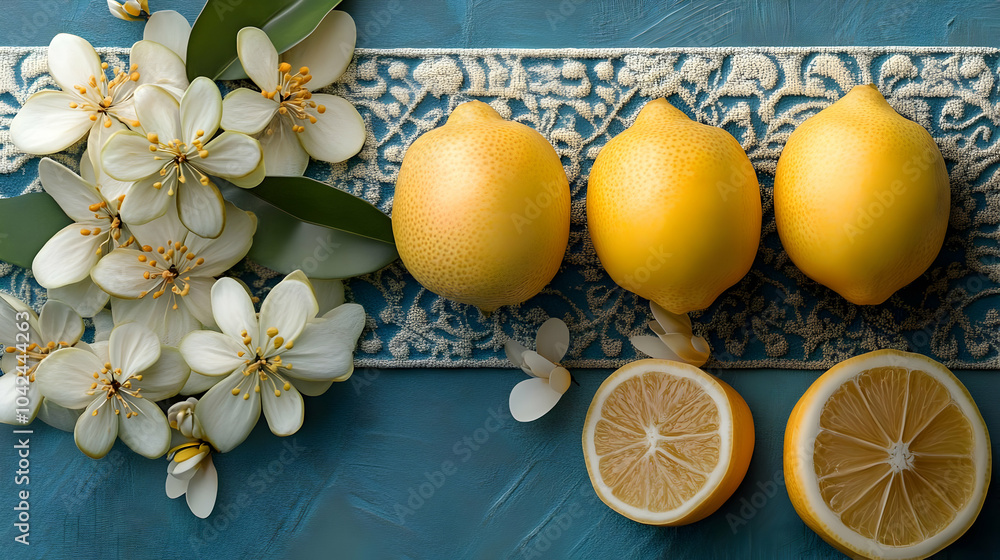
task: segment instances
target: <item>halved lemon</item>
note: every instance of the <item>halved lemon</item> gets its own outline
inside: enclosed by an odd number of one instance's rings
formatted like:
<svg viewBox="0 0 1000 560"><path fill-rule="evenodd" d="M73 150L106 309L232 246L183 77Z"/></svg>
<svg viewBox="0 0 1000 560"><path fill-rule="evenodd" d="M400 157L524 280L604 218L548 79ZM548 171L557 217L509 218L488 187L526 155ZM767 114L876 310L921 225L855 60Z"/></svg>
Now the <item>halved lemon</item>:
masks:
<svg viewBox="0 0 1000 560"><path fill-rule="evenodd" d="M596 493L610 508L633 520L650 525L682 525L702 519L717 510L736 490L747 471L754 444L754 428L750 410L740 395L728 385L696 367L674 361L647 359L630 363L609 376L598 389L588 411L583 432L583 446L587 470Z"/></svg>
<svg viewBox="0 0 1000 560"><path fill-rule="evenodd" d="M923 558L938 552L962 535L972 524L983 506L991 472L991 451L986 426L973 399L958 379L943 365L922 355L883 349L841 362L817 379L794 407L785 432L784 470L789 497L802 520L828 542L851 557L898 559Z"/></svg>

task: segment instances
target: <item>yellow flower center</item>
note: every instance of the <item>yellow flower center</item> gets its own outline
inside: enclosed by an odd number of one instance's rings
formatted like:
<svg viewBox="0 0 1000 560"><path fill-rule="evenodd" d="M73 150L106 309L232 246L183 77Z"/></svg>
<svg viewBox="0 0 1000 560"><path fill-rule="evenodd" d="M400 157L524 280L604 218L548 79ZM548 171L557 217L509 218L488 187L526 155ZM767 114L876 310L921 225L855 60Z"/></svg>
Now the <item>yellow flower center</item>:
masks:
<svg viewBox="0 0 1000 560"><path fill-rule="evenodd" d="M158 278L157 289L151 294L154 300L166 294L175 299L171 309L178 309L176 296L184 297L190 293L190 276L186 275L206 261L198 257L180 242L168 241L166 246L159 246L154 250L152 246L146 245L141 247L142 253L137 258L139 262L148 265L151 270L143 271L142 276L144 280ZM149 294L148 290L142 292L139 297L142 298Z"/></svg>
<svg viewBox="0 0 1000 560"><path fill-rule="evenodd" d="M276 397L280 397L283 391L291 390L291 384L279 370L292 370L292 364L283 361L279 354L270 355L270 352L278 352L290 349L294 346L293 340L286 342L275 326L266 330L266 338L263 347L250 348L253 340L245 330L241 332L243 346L247 347L247 352L240 351L237 356L241 358L249 353L252 357L244 361L243 377L230 393L235 396L243 395L244 400L250 399L251 390L255 393L260 393L261 384L269 383L271 390Z"/></svg>
<svg viewBox="0 0 1000 560"><path fill-rule="evenodd" d="M261 91L262 96L279 101L279 115L289 115L299 122L293 121L293 132L303 132L305 123L315 124L319 119L308 111L313 110L320 114L325 113L326 107L311 100L313 94L304 86L312 79L308 67L302 66L297 73L291 75L291 65L283 61L278 67L279 77L278 88L274 91ZM273 134L273 130L269 128L266 133Z"/></svg>
<svg viewBox="0 0 1000 560"><path fill-rule="evenodd" d="M85 394L90 395L95 395L102 392L106 394L106 401L91 413L96 417L99 411L106 403L110 402L115 414L120 414L124 409L127 419L138 415L126 397L138 399L144 398L140 395L141 388L132 386L132 380L141 381L142 375L131 376L123 381L119 381L123 371L119 368L112 368L111 363L105 363L99 372L94 372L93 376L96 381L92 383L91 388Z"/></svg>
<svg viewBox="0 0 1000 560"><path fill-rule="evenodd" d="M27 369L18 369L18 376L28 377L29 382L33 382L35 378L34 374L38 364L56 350L73 345L62 341L58 342L50 341L45 345L40 345L36 343L29 344L26 348L18 348L14 346L9 346L4 348L5 353L18 354L18 366L25 365Z"/></svg>
<svg viewBox="0 0 1000 560"><path fill-rule="evenodd" d="M107 115L109 111L115 105L126 101L131 98L134 88L124 88L125 84L137 82L140 77L137 65L133 64L127 72L116 66L113 70L114 77L109 81L105 71L98 76L91 75L85 84L75 84L73 88L80 100L68 103L71 109L78 109L90 113L90 120L96 122L99 118L103 118L103 126L109 129L112 125L111 116ZM141 124L137 121L130 121L130 126L137 127ZM106 71L109 66L105 61L100 67Z"/></svg>
<svg viewBox="0 0 1000 560"><path fill-rule="evenodd" d="M118 247L126 247L135 242L134 237L131 236L123 242L121 240L122 232L125 225L117 214L126 195L120 195L115 201L116 208L114 212L111 211L107 202L103 201L89 205L88 210L94 213L94 218L101 221L108 221L107 229L100 227L81 227L80 234L84 236L98 236L104 233L105 239L96 251L97 255L104 253L106 245L110 251Z"/></svg>
<svg viewBox="0 0 1000 560"><path fill-rule="evenodd" d="M206 159L210 156L209 151L205 148L203 138L205 134L204 130L197 130L195 139L188 145L177 138L163 143L155 132L149 132L146 139L150 142L149 150L157 154L153 160L161 160L165 162L159 173L163 180L153 184L154 188L158 189L162 188L164 182L168 182L168 195L172 197L174 193L172 179L176 178L179 183L185 183L187 174L196 176L201 184L208 185L211 179L195 166L190 164L191 160L198 158Z"/></svg>

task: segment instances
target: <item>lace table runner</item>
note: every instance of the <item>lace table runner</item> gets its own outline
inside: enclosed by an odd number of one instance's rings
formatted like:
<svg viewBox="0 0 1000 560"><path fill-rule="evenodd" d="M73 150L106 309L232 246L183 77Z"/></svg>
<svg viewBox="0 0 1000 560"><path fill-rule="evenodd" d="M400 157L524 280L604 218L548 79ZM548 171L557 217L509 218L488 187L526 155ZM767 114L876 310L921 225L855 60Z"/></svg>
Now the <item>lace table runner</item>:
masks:
<svg viewBox="0 0 1000 560"><path fill-rule="evenodd" d="M398 262L376 273L348 281L349 297L364 305L370 316L357 353L358 367L509 367L501 346L511 337L530 344L538 326L551 315L563 319L572 331L572 344L564 364L573 367L615 367L639 357L627 337L647 333L648 303L614 284L603 270L588 238L585 214L586 183L590 167L603 144L629 126L645 102L662 96L698 121L724 128L740 141L758 172L764 208L763 239L752 271L706 310L692 314L696 332L706 336L714 351L707 367L768 367L824 369L848 357L879 348L897 348L924 353L954 368L1000 368L1000 230L1000 184L997 177L1000 148L993 131L1000 122L1000 92L997 87L1000 50L981 48L832 48L612 49L523 50L515 49L357 50L355 63L329 90L354 102L368 123L368 139L360 154L341 164L312 163L307 174L367 199L390 214L395 178L408 145L422 133L442 124L455 106L472 98L487 101L505 117L533 126L553 143L562 160L574 193L570 245L559 274L542 293L520 306L502 308L485 318L475 308L445 300L423 289ZM926 274L879 306L857 307L807 278L790 262L777 237L771 198L774 170L786 138L798 124L862 83L874 83L897 111L928 129L940 147L951 175L952 207L948 234L941 254ZM2 197L38 190L37 158L18 153L9 140L9 121L29 94L52 86L44 48L0 48L0 190ZM28 271L0 262L0 288L39 305L45 296ZM264 290L278 281L277 273L244 261L234 271L254 289ZM83 146L54 157L74 168ZM127 57L127 49L101 49L109 59Z"/></svg>

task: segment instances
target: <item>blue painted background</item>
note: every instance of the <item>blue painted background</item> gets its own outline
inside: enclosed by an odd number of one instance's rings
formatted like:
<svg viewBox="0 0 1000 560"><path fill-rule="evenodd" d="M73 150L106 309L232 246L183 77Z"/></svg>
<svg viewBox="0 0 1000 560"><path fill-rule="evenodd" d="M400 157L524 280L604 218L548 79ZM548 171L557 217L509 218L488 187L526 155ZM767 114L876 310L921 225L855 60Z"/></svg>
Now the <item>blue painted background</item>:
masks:
<svg viewBox="0 0 1000 560"><path fill-rule="evenodd" d="M293 438L275 438L261 424L245 445L216 459L221 486L216 513L204 522L190 515L182 501L169 501L163 493L166 461L144 460L119 445L103 461L91 461L76 450L71 436L39 425L31 438L31 547L13 544L15 439L6 427L0 429L0 545L1 558L540 558L840 558L797 519L780 484L780 450L787 414L817 372L736 369L719 375L742 393L754 413L758 443L744 484L716 515L686 528L651 528L631 522L599 503L590 486L582 458L580 431L590 398L609 371L576 371L581 386L573 386L555 412L533 424L518 424L506 417L506 394L524 375L513 370L367 370L321 397L308 399L305 426ZM742 1L646 2L579 0L456 1L348 0L340 6L357 20L361 47L525 47L823 45L997 45L1000 28L1000 3L990 1L836 2ZM99 46L128 46L141 36L141 26L111 19L102 0L4 0L5 22L0 31L0 45L45 45L57 31L77 33ZM1000 501L994 488L976 525L940 557L963 558L993 556L1000 519ZM993 434L1000 433L995 372L956 372L976 399ZM154 9L175 8L193 21L201 2L149 0Z"/></svg>

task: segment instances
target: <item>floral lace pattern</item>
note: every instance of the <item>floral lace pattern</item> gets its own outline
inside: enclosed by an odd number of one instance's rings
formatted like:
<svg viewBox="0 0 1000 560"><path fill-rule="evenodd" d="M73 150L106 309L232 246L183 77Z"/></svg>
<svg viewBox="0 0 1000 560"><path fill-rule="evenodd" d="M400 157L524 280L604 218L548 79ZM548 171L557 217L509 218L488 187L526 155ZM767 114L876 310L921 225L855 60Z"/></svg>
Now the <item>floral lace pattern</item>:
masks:
<svg viewBox="0 0 1000 560"><path fill-rule="evenodd" d="M993 129L1000 124L999 50L980 48L845 48L787 48L520 50L515 49L361 50L344 76L328 90L354 102L367 122L368 139L360 154L341 164L311 163L307 175L359 195L391 214L395 178L407 147L420 134L443 124L453 107L472 98L488 102L505 117L530 125L551 141L562 159L573 193L570 243L561 271L542 293L521 305L499 309L487 318L473 307L445 300L422 288L398 262L374 274L348 281L349 297L364 305L370 317L356 354L359 367L509 366L502 351L508 338L527 343L546 318L559 317L570 327L572 345L563 363L570 367L616 367L639 357L627 338L647 333L648 303L614 284L601 267L586 230L585 197L588 172L602 145L628 127L647 100L663 96L694 119L728 130L743 146L758 172L764 208L763 238L751 272L705 311L692 313L695 334L704 335L713 349L707 368L781 367L823 369L854 355L883 347L923 352L953 368L1000 368L1000 179L997 175L1000 149ZM943 153L951 178L952 210L944 248L928 272L879 306L856 306L802 275L782 249L776 232L771 197L774 170L784 142L799 123L835 101L854 85L873 82L897 111L928 129ZM49 87L44 49L0 48L0 173L0 195L9 196L39 189L35 158L16 152L7 131L13 115L30 93ZM0 262L0 287L38 306L45 296L28 271ZM278 274L245 261L234 272L261 293L278 281ZM63 163L74 166L80 148L56 156ZM125 49L102 49L108 59L124 58Z"/></svg>

